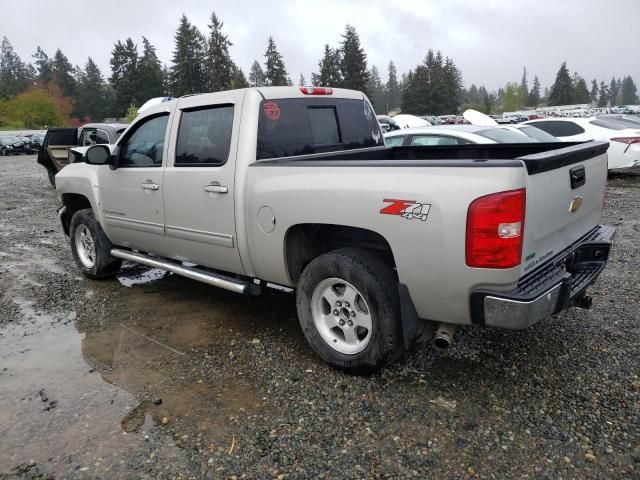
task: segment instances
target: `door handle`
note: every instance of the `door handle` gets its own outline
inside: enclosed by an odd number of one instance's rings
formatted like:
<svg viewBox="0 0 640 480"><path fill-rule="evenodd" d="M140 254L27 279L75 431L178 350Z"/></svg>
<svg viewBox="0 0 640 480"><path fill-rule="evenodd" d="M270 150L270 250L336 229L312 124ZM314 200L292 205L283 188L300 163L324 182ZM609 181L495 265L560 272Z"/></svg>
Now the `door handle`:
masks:
<svg viewBox="0 0 640 480"><path fill-rule="evenodd" d="M159 190L159 185L154 183L144 183L140 185L143 190L152 190L154 191Z"/></svg>
<svg viewBox="0 0 640 480"><path fill-rule="evenodd" d="M214 193L219 193L223 194L228 193L228 187L226 186L221 185L217 183L212 183L208 185L206 185L202 188L205 192Z"/></svg>

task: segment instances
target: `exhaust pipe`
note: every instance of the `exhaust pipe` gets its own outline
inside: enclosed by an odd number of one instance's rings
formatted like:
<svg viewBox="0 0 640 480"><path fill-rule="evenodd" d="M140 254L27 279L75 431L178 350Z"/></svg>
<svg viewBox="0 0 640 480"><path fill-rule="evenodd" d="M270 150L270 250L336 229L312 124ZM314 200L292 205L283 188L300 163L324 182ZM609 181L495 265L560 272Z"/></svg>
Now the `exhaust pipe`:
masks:
<svg viewBox="0 0 640 480"><path fill-rule="evenodd" d="M446 323L440 323L437 329L434 340L434 346L441 350L446 350L450 347L453 342L453 338L458 325Z"/></svg>

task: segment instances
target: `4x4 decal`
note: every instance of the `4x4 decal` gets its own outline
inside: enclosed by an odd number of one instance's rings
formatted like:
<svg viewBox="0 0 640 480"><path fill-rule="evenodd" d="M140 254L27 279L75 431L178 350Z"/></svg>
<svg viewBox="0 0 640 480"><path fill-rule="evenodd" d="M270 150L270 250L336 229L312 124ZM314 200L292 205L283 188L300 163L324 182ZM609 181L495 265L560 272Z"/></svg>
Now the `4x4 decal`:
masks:
<svg viewBox="0 0 640 480"><path fill-rule="evenodd" d="M397 215L409 220L420 219L418 220L426 221L431 207L431 204L420 202L413 200L385 199L383 201L390 204L380 210L380 214L393 215Z"/></svg>

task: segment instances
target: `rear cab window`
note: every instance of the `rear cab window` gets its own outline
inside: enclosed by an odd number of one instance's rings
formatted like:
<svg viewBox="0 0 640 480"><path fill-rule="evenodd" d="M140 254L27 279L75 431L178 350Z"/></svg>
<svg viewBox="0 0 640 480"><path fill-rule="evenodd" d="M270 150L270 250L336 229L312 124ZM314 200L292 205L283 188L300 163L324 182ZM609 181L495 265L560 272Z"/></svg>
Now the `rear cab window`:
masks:
<svg viewBox="0 0 640 480"><path fill-rule="evenodd" d="M363 148L384 146L382 133L371 106L363 99L354 99L316 97L306 98L263 100L260 106L257 143L257 156L258 160Z"/></svg>

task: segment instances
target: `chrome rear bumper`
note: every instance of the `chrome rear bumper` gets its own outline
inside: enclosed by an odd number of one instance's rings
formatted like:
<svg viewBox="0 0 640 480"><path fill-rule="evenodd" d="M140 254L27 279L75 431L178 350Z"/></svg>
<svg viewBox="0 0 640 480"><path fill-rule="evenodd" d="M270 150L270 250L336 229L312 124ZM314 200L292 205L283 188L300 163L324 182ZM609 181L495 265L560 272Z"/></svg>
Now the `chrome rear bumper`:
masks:
<svg viewBox="0 0 640 480"><path fill-rule="evenodd" d="M473 291L471 295L471 308L472 322L476 324L512 329L523 329L533 325L548 316L556 313L572 304L589 305L589 301L583 301L587 288L594 283L606 265L615 232L614 227L600 225L555 257L521 279L514 291L502 292L480 289Z"/></svg>

